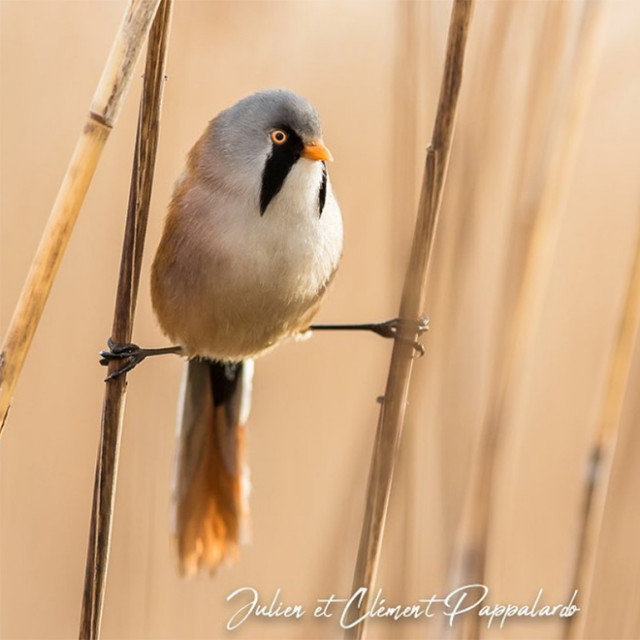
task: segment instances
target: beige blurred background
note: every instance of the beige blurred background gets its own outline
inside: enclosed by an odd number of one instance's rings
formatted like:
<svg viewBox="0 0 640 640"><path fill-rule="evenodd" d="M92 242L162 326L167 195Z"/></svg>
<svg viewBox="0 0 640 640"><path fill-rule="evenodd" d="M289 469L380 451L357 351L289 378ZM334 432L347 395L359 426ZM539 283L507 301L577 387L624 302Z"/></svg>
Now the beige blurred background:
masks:
<svg viewBox="0 0 640 640"><path fill-rule="evenodd" d="M609 0L587 10L582 1L480 1L473 20L452 158L431 275L427 356L417 363L378 580L389 602L412 602L450 589L465 495L487 413L495 402L496 381L524 291L533 302L506 387L508 394L492 471L486 580L493 602L530 603L542 587L547 602L564 602L573 589L586 466L606 394L609 364L621 321L640 228L640 2ZM180 360L169 357L148 362L130 375L103 629L104 638L340 638L336 619L251 620L231 634L224 627L235 608L225 598L238 587L255 586L268 603L279 587L283 601L310 609L317 598L350 594L372 441L392 345L374 336L334 334L284 346L257 363L251 431L253 539L236 565L190 581L178 579L168 529L169 486ZM175 4L156 178L134 339L145 346L165 344L149 306L148 272L173 181L180 172L185 154L212 115L258 88L284 86L305 95L318 108L335 161L330 170L346 221L344 261L318 320L356 322L395 316L412 233L424 153L435 114L450 2L367 1L179 1ZM104 374L96 358L110 331L141 79L139 73L102 158L25 365L0 444L0 637L5 638L70 638L77 634ZM125 6L119 1L0 0L0 333L4 333ZM640 638L640 430L639 366L637 356L632 364L597 555L593 595L580 614L588 638ZM510 621L503 630L480 628L483 638L562 638L561 619ZM401 624L373 621L368 628L373 638L441 638L442 619ZM527 277L527 246L542 219L540 258Z"/></svg>

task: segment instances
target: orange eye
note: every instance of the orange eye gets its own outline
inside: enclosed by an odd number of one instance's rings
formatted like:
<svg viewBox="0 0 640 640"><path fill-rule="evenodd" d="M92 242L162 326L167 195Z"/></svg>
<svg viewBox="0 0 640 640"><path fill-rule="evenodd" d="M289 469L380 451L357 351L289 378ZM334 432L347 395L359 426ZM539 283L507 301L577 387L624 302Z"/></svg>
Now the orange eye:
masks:
<svg viewBox="0 0 640 640"><path fill-rule="evenodd" d="M280 145L284 144L288 140L288 135L282 130L278 129L271 132L271 139L275 144Z"/></svg>

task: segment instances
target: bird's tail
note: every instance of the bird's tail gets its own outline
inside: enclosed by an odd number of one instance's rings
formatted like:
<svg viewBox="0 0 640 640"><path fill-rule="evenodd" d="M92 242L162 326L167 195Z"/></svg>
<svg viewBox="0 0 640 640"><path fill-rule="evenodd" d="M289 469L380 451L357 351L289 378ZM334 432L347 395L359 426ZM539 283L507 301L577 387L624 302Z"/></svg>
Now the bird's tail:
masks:
<svg viewBox="0 0 640 640"><path fill-rule="evenodd" d="M248 467L245 460L245 423L249 411L253 365L251 360L233 364L194 359L185 365L178 416L177 443L172 492L172 527L176 542L181 572L188 575L195 573L201 566L213 572L224 559L236 557L238 545L248 538L248 499L250 487Z"/></svg>

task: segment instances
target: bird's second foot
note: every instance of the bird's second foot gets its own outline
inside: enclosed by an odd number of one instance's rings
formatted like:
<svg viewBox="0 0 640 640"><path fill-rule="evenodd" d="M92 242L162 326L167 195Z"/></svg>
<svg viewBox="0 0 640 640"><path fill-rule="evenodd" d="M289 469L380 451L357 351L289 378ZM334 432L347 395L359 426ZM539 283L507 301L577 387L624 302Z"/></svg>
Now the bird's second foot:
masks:
<svg viewBox="0 0 640 640"><path fill-rule="evenodd" d="M399 341L411 344L419 357L425 354L425 350L424 345L410 336L416 335L421 336L429 327L429 320L427 316L422 316L416 320L410 320L402 318L395 318L387 321L375 323L351 324L335 324L311 325L308 329L315 330L357 330L370 331L386 338L392 338Z"/></svg>
<svg viewBox="0 0 640 640"><path fill-rule="evenodd" d="M146 358L150 356L169 354L182 354L182 348L178 346L159 348L145 349L133 343L116 344L110 337L107 342L108 350L104 350L100 351L100 365L107 366L113 361L117 360L123 362L124 366L117 370L110 373L105 379L105 381L111 380L120 376L130 371L134 368Z"/></svg>
<svg viewBox="0 0 640 640"><path fill-rule="evenodd" d="M419 358L425 354L425 347L420 341L408 336L416 335L420 336L429 329L429 320L427 316L422 316L416 320L410 320L402 318L396 318L383 322L371 324L370 330L383 337L392 338L411 345Z"/></svg>

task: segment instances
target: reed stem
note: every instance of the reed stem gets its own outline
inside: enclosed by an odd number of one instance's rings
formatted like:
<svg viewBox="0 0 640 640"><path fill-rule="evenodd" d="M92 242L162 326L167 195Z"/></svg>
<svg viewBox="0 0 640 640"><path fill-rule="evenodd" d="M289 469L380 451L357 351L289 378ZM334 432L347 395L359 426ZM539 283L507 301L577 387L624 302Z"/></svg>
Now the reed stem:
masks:
<svg viewBox="0 0 640 640"><path fill-rule="evenodd" d="M159 120L162 101L167 45L171 14L171 0L162 0L150 32L140 109L125 231L111 338L117 343L130 343L135 311L154 171L159 130ZM110 543L126 385L126 373L106 382L101 425L101 437L97 459L79 637L93 640L99 636L109 555ZM119 363L113 361L108 368L110 373L119 367Z"/></svg>
<svg viewBox="0 0 640 640"><path fill-rule="evenodd" d="M570 590L579 588L584 615L567 618L565 638L585 638L586 622L594 584L595 565L612 469L621 427L622 413L627 392L633 357L640 327L640 233L636 245L634 262L628 284L624 307L614 346L611 354L605 395L598 427L592 445L579 530L579 540L574 577Z"/></svg>
<svg viewBox="0 0 640 640"><path fill-rule="evenodd" d="M427 280L454 128L457 104L462 77L465 50L474 0L455 0L452 9L444 71L431 143L427 150L426 162L409 266L407 272L400 307L400 318L417 319L421 316L426 300ZM394 470L404 419L413 363L413 347L405 341L396 340L393 349L384 398L381 408L369 475L365 512L353 584L353 593L362 588L366 590L360 605L360 611L367 611L372 588L375 583ZM345 638L363 638L366 625L362 622L346 630ZM416 340L419 334L415 331L403 337Z"/></svg>
<svg viewBox="0 0 640 640"><path fill-rule="evenodd" d="M506 425L510 424L515 401L522 386L528 362L535 350L536 332L552 270L561 223L566 207L581 134L594 78L601 31L601 3L595 0L585 3L569 79L560 106L549 161L545 164L546 173L536 206L532 229L527 241L522 279L513 309L513 315L506 329L495 372L487 411L482 424L477 448L469 475L463 510L455 547L450 580L451 585L472 584L486 584L487 558L490 532L489 527L493 505L493 485ZM480 618L469 615L456 629L446 626L446 637L454 636L470 640L480 636Z"/></svg>
<svg viewBox="0 0 640 640"><path fill-rule="evenodd" d="M6 334L0 355L0 434L4 426L16 384L46 303L51 287L103 149L118 116L131 81L131 76L160 0L132 0L123 18L92 101L89 114L75 148L52 209L46 226Z"/></svg>

